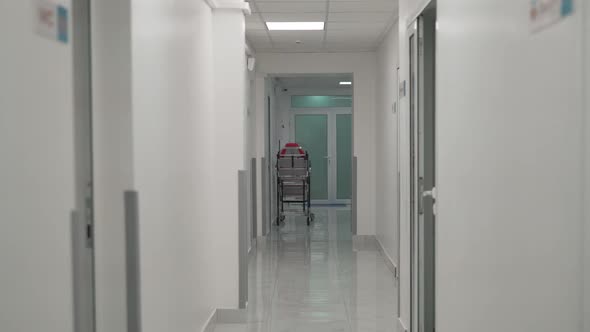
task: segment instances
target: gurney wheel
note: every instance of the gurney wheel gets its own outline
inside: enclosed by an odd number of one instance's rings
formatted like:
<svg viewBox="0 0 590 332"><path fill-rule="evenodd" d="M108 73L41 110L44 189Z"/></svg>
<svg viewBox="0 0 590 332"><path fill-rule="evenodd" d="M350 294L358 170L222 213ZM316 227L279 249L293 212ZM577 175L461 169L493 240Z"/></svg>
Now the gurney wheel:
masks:
<svg viewBox="0 0 590 332"><path fill-rule="evenodd" d="M311 218L309 215L307 218L307 225L309 226L311 222Z"/></svg>

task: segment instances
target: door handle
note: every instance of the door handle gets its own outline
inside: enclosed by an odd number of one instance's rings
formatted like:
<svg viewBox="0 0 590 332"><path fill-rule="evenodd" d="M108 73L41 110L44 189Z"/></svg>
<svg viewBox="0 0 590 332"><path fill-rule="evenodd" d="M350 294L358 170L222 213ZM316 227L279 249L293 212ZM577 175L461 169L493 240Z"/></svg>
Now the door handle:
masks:
<svg viewBox="0 0 590 332"><path fill-rule="evenodd" d="M437 192L436 193L436 188L432 188L434 189L427 191L423 191L422 196L423 198L430 197L434 200L436 200Z"/></svg>
<svg viewBox="0 0 590 332"><path fill-rule="evenodd" d="M431 190L427 191L422 191L422 199L419 199L419 211L420 215L424 215L424 204L423 200L426 198L430 197L433 201L432 206L433 214L436 215L436 204L437 192L436 188L432 188Z"/></svg>

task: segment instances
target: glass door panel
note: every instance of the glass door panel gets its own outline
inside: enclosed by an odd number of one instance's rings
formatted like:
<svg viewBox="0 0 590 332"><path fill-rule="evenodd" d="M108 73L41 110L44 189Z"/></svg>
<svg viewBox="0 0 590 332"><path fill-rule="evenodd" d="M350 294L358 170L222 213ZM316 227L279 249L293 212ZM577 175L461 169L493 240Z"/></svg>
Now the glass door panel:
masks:
<svg viewBox="0 0 590 332"><path fill-rule="evenodd" d="M309 154L312 168L311 177L311 200L329 200L328 181L328 163L329 159L328 152L328 116L324 114L299 114L295 116L295 142L301 145Z"/></svg>

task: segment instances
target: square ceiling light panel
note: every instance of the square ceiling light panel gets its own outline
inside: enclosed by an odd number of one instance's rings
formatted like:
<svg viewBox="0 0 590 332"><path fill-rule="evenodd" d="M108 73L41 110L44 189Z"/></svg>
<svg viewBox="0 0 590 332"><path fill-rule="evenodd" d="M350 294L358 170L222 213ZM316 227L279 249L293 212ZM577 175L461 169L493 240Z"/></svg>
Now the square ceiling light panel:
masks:
<svg viewBox="0 0 590 332"><path fill-rule="evenodd" d="M315 31L324 30L325 22L266 22L267 27L271 31Z"/></svg>

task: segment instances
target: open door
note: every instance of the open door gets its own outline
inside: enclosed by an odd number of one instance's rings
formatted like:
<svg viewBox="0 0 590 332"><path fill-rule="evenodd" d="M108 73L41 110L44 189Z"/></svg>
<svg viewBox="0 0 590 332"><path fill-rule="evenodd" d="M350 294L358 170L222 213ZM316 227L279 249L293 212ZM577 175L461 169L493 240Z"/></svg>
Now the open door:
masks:
<svg viewBox="0 0 590 332"><path fill-rule="evenodd" d="M410 38L410 64L411 68L410 85L410 116L411 177L411 257L411 300L412 332L435 332L435 225L436 175L435 169L436 153L435 130L435 51L436 9L435 5L431 5L419 16L411 29Z"/></svg>

